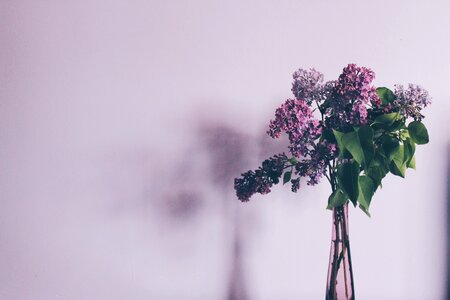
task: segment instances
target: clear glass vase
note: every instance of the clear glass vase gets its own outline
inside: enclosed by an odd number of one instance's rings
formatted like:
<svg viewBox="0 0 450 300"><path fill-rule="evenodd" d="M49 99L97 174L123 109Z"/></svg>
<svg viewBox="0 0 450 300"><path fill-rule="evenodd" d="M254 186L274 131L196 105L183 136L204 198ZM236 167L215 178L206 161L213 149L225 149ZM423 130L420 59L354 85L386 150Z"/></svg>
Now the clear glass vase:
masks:
<svg viewBox="0 0 450 300"><path fill-rule="evenodd" d="M332 236L329 262L326 291L326 300L339 300L343 299L350 300L355 300L353 277L350 250L348 231L348 204L347 204L333 208L333 213Z"/></svg>

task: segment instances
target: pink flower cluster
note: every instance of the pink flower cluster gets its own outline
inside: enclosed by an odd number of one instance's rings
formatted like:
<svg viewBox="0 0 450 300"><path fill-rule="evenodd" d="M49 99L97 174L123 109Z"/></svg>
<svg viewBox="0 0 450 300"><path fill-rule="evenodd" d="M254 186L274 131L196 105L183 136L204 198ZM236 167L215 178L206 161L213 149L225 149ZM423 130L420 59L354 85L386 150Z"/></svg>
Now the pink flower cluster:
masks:
<svg viewBox="0 0 450 300"><path fill-rule="evenodd" d="M285 154L274 156L263 162L262 166L255 171L249 171L243 174L241 178L235 179L235 187L239 199L246 201L255 193L265 194L269 192L272 185L278 183L285 169L289 167L288 176L292 186L292 191L296 192L300 186L300 178L306 177L308 186L317 184L330 166L330 162L338 156L337 146L322 132L330 133L332 129L344 132L351 130L356 126L363 126L371 122L380 114L390 112L399 112L406 117L412 117L416 120L421 120L423 116L419 112L431 102L427 91L416 85L409 85L407 89L400 85L396 85L394 93L395 100L387 104L382 102L372 82L376 75L371 69L350 64L343 70L337 81L330 81L323 83L323 75L314 69L305 70L299 69L293 75L292 91L296 99L287 99L275 112L275 118L270 121L269 128L267 132L272 138L278 138L284 132L288 137L290 142L289 149L294 158L289 159ZM314 116L314 111L322 116L320 120ZM312 105L317 107L312 111Z"/></svg>
<svg viewBox="0 0 450 300"><path fill-rule="evenodd" d="M306 101L302 99L288 99L275 111L275 119L270 121L269 129L267 133L274 138L278 138L283 130L288 135L290 142L289 148L293 156L298 157L306 156L309 154L311 147L315 147L315 140L322 134L322 128L318 119L314 117L312 112Z"/></svg>
<svg viewBox="0 0 450 300"><path fill-rule="evenodd" d="M377 107L381 106L381 100L377 95L375 86L370 85L375 77L375 73L370 69L363 67L359 67L354 64L350 64L342 70L343 72L339 77L334 89L333 95L330 99L328 114L328 125L333 128L338 128L348 126L359 126L367 124L368 110L368 106Z"/></svg>

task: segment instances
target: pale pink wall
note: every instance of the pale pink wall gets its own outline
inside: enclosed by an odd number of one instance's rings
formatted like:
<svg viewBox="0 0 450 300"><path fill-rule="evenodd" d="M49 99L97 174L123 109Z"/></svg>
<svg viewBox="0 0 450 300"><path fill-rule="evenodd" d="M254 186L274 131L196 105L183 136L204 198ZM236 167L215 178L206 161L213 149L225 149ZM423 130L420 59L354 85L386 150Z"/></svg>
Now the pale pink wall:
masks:
<svg viewBox="0 0 450 300"><path fill-rule="evenodd" d="M230 250L230 217L234 209L240 210L247 223L241 228L245 234L244 262L250 299L323 299L330 237L330 213L324 209L329 190L325 184L293 195L281 189L266 197L256 197L250 204L240 205L230 193L215 187L208 172L212 156L202 144L201 128L223 124L246 136L251 153L258 152L258 139L277 104L290 96L291 73L298 67L315 67L332 80L349 61L375 69L377 85L414 82L428 88L435 102L426 112L431 143L417 150L417 171L408 172L406 180L390 177L374 198L370 220L358 210L350 211L350 226L357 298L362 299L443 299L445 276L447 151L448 135L450 48L449 1L99 1L0 1L0 6L0 299L222 299L227 286ZM198 204L185 214L178 215L165 203L177 195L193 196ZM257 161L247 156L242 170L256 166Z"/></svg>

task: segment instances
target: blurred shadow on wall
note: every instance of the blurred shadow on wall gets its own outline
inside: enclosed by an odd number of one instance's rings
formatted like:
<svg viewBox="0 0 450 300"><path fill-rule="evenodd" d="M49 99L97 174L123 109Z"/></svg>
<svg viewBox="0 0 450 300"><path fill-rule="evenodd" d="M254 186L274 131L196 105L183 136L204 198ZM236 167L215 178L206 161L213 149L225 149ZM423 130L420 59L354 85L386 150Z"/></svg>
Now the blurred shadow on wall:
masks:
<svg viewBox="0 0 450 300"><path fill-rule="evenodd" d="M204 166L197 165L190 160L186 162L182 172L171 174L169 181L173 183L167 196L162 199L162 205L171 208L167 211L170 216L176 219L180 217L187 218L194 217L204 205L200 189L195 187L201 187L200 183L192 182L186 185L185 178L196 178L190 172L197 172L206 173L215 194L214 199L219 200L220 213L224 218L228 226L225 236L229 241L229 264L226 289L225 300L251 300L251 288L248 283L248 272L246 268L245 256L247 236L247 231L253 221L249 214L243 215L242 205L235 196L233 186L235 178L249 169L256 169L260 161L276 154L281 153L287 149L287 139L276 141L264 134L257 136L246 134L240 130L219 120L214 121L200 121L197 126L197 130L194 136L193 144L187 147L197 150L192 152L202 153L207 162Z"/></svg>
<svg viewBox="0 0 450 300"><path fill-rule="evenodd" d="M224 297L228 300L246 300L250 299L244 260L245 254L245 229L251 220L243 218L238 206L238 201L234 194L233 184L234 178L251 166L252 158L256 156L258 142L252 136L246 135L228 125L217 122L213 123L203 121L198 124L192 141L188 142L189 153L194 154L201 158L186 160L180 169L170 173L165 180L172 184L165 185L167 191L163 191L161 199L156 199L156 205L165 212L167 218L178 221L183 220L188 221L200 217L200 212L207 204L201 188L205 183L194 173L202 173L215 194L212 200L218 200L218 212L224 219L227 225L224 237L228 240L225 244L230 246L228 251L229 264L228 275L224 274L227 285ZM205 160L200 163L198 159Z"/></svg>
<svg viewBox="0 0 450 300"><path fill-rule="evenodd" d="M178 163L178 168L170 173L163 186L165 187L161 197L157 199L158 205L164 214L163 216L169 217L172 222L179 222L181 223L191 221L198 216L201 210L204 209L205 202L204 195L201 190L201 183L196 180L197 177L193 174L197 173L198 167L195 166L195 160L188 159Z"/></svg>
<svg viewBox="0 0 450 300"><path fill-rule="evenodd" d="M174 158L168 160L153 153L148 149L136 149L125 154L121 150L113 156L114 163L109 166L113 182L108 186L115 186L116 200L113 207L115 213L129 214L146 219L153 219L166 233L179 231L182 235L176 235L176 238L189 239L189 235L182 234L191 225L212 211L221 216L225 222L224 238L226 242L229 262L224 275L226 284L224 298L228 300L250 300L252 295L245 260L247 244L249 239L248 232L258 212L243 209L244 207L236 198L233 187L234 179L247 170L257 168L261 160L286 150L287 141L274 141L264 133L259 136L247 134L222 120L209 121L199 117L198 123L186 127L188 131L182 140L180 150L187 159ZM119 175L115 170L120 170ZM129 199L135 199L134 203Z"/></svg>
<svg viewBox="0 0 450 300"><path fill-rule="evenodd" d="M226 219L229 220L230 230L229 236L231 249L230 258L230 267L226 292L226 300L246 300L250 298L247 286L245 270L243 259L244 243L245 239L240 228L245 228L245 221L237 208L232 201L237 201L232 197L233 185L233 178L242 172L243 166L247 164L250 157L250 138L226 125L212 124L201 124L199 132L200 142L206 149L206 151L209 155L209 173L213 183L222 197Z"/></svg>
<svg viewBox="0 0 450 300"><path fill-rule="evenodd" d="M199 130L200 144L204 145L207 151L210 160L209 171L213 183L222 196L224 207L224 211L230 223L230 232L229 236L231 243L230 268L226 298L228 300L245 300L250 299L249 289L247 285L245 264L244 260L245 254L245 249L246 233L244 229L249 227L250 218L244 218L237 199L234 194L233 184L235 178L248 169L257 167L251 163L256 159L260 160L261 157L266 157L268 152L270 155L280 152L280 145L271 143L266 135L258 137L252 137L244 134L229 126L222 124L202 123Z"/></svg>

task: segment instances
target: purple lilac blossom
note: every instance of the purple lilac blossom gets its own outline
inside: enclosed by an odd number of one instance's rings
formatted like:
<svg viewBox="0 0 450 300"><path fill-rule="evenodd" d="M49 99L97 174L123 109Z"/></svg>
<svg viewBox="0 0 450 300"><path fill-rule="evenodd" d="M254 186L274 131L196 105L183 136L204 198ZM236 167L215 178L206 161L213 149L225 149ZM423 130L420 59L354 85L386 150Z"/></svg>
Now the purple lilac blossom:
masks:
<svg viewBox="0 0 450 300"><path fill-rule="evenodd" d="M300 177L296 178L291 180L291 188L292 192L297 192L299 190L300 186Z"/></svg>
<svg viewBox="0 0 450 300"><path fill-rule="evenodd" d="M325 138L318 140L322 135L323 130L335 129L339 130L354 126L362 126L371 121L380 112L399 112L406 117L412 117L416 120L420 120L424 117L419 112L431 102L428 92L419 86L410 84L407 89L400 85L395 85L395 93L396 99L384 107L372 83L376 73L367 68L349 64L343 71L337 81L329 81L323 84L323 75L314 69L306 70L300 69L293 74L294 81L291 89L297 99L287 99L275 112L275 119L270 121L268 135L274 138L279 138L282 132L286 133L290 142L289 148L292 155L300 160L288 159L285 154L277 155L268 159L255 171L249 171L243 174L241 178L235 179L235 187L238 198L242 201L247 201L255 193L268 194L272 185L278 183L285 169L291 167L291 190L296 193L300 187L300 179L306 176L308 186L317 184L327 171L331 161L338 157L338 149L336 144L330 142ZM315 118L312 111L313 101L321 113L322 122ZM344 163L349 159L340 159L338 163Z"/></svg>
<svg viewBox="0 0 450 300"><path fill-rule="evenodd" d="M373 107L380 107L381 101L376 92L376 88L371 83L375 77L375 73L370 69L363 67L359 67L354 64L350 64L344 68L336 83L333 94L329 99L329 105L327 123L331 128L340 128L348 126L361 126L367 123L367 111L369 103Z"/></svg>
<svg viewBox="0 0 450 300"><path fill-rule="evenodd" d="M335 143L330 143L324 140L325 141L319 142L313 151L312 151L309 159L305 159L298 163L295 168L296 170L296 174L301 177L308 177L307 184L310 185L314 185L319 183L321 178L327 171L328 162L338 156L338 152L337 147Z"/></svg>
<svg viewBox="0 0 450 300"><path fill-rule="evenodd" d="M243 202L247 202L252 195L256 193L265 194L269 193L271 188L274 184L278 184L288 159L284 153L272 157L263 161L262 166L254 171L250 170L242 174L242 177L234 179L234 186L238 198Z"/></svg>
<svg viewBox="0 0 450 300"><path fill-rule="evenodd" d="M321 135L322 129L319 120L314 117L312 112L305 100L299 99L289 99L275 111L275 119L270 121L269 129L267 133L273 138L277 138L280 137L282 130L288 135L290 143L289 149L294 156L299 157L306 156L310 153L310 148L314 147L316 139Z"/></svg>

